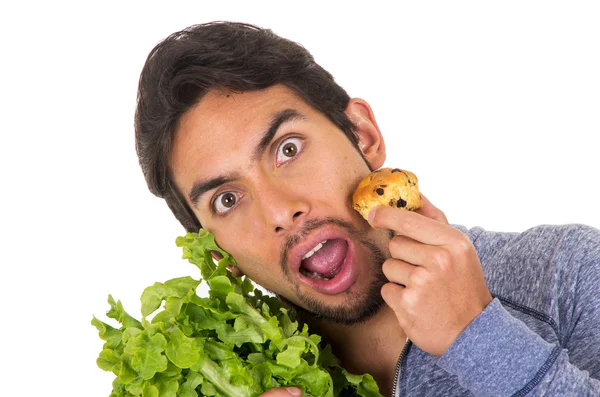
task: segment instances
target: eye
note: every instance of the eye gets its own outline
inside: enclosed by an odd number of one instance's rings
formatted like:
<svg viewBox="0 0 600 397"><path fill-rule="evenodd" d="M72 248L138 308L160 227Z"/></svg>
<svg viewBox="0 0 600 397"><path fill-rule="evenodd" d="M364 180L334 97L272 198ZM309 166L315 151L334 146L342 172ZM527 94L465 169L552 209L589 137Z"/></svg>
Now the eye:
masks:
<svg viewBox="0 0 600 397"><path fill-rule="evenodd" d="M216 197L213 201L212 207L214 212L218 215L222 215L230 211L236 205L238 201L241 197L241 195L233 192L225 192L216 196Z"/></svg>
<svg viewBox="0 0 600 397"><path fill-rule="evenodd" d="M279 166L284 163L292 159L302 150L303 146L303 140L299 138L294 137L290 137L282 141L277 150L276 159L276 165Z"/></svg>

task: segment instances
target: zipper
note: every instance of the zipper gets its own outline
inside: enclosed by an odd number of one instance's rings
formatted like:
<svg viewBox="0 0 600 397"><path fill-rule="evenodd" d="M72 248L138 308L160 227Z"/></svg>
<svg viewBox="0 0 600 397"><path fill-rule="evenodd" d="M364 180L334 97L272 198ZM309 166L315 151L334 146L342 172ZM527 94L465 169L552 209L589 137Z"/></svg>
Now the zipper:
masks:
<svg viewBox="0 0 600 397"><path fill-rule="evenodd" d="M401 374L401 368L402 362L408 351L412 343L407 336L405 344L400 354L398 361L397 360L395 375L393 383L392 393L391 397L400 397L399 392L397 389Z"/></svg>

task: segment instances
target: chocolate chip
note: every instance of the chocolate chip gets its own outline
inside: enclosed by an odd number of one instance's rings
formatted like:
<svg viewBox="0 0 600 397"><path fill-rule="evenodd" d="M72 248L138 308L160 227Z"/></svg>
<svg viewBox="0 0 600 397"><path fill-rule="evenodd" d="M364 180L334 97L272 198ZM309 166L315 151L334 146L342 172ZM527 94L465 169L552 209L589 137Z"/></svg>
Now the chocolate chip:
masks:
<svg viewBox="0 0 600 397"><path fill-rule="evenodd" d="M374 191L379 195L382 196L384 193L384 189L380 188L378 188Z"/></svg>
<svg viewBox="0 0 600 397"><path fill-rule="evenodd" d="M407 203L406 201L401 198L399 198L396 204L397 209L398 208L402 208L406 207Z"/></svg>
<svg viewBox="0 0 600 397"><path fill-rule="evenodd" d="M396 172L400 172L402 171L398 168L394 168L392 171L392 173Z"/></svg>

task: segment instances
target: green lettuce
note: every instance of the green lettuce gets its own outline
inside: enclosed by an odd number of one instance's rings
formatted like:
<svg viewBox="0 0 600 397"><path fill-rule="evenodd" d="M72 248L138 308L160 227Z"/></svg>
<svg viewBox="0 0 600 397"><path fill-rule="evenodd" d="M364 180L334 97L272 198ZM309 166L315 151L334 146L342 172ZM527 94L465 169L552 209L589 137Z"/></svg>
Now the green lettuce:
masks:
<svg viewBox="0 0 600 397"><path fill-rule="evenodd" d="M381 397L377 385L371 375L353 375L340 367L329 346L322 343L320 335L310 334L306 323L300 328L293 311L286 310L276 298L261 293L248 278L233 278L226 265L236 265L235 259L218 247L212 234L202 229L198 233L189 233L176 239L176 244L183 249L183 258L200 268L201 280L185 277L173 279L147 287L141 297L141 322L128 314L120 302L108 297L110 308L106 315L117 321L121 327L115 328L93 317L92 322L105 342L97 360L98 367L115 375L111 397L182 397L215 396L240 397L256 396L271 388L286 386L298 386L305 396L331 397L356 394L368 397ZM196 289L203 279L209 284L209 297L201 297L196 294ZM211 256L212 251L220 252L222 259L215 264Z"/></svg>

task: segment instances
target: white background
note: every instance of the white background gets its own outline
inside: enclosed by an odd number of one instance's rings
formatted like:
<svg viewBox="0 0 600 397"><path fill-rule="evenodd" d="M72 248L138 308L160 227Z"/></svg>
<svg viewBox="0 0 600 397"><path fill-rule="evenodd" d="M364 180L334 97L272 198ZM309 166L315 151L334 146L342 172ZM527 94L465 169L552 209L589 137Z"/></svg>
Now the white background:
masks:
<svg viewBox="0 0 600 397"><path fill-rule="evenodd" d="M403 2L392 8L379 2L217 2L76 2L72 4L39 1L0 6L0 170L1 174L0 247L2 312L0 325L2 395L108 396L112 375L96 368L95 360L102 344L90 322L93 314L106 321L106 297L111 292L134 315L139 317L139 296L145 286L177 276L197 275L194 268L182 260L174 241L183 231L163 202L148 193L135 155L132 124L138 75L150 49L166 35L192 24L224 19L257 23L304 45L350 94L370 101L388 146L388 166L409 168L419 176L421 189L455 223L502 231L521 231L539 224L584 223L600 227L598 172L600 120L600 7L597 1Z"/></svg>

